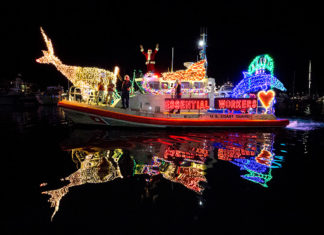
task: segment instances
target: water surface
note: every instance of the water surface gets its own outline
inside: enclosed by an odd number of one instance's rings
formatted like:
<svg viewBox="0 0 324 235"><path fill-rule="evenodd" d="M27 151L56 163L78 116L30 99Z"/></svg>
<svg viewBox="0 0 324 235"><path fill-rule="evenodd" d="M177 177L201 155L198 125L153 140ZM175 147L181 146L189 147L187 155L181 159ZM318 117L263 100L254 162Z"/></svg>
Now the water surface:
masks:
<svg viewBox="0 0 324 235"><path fill-rule="evenodd" d="M321 183L320 164L321 153L324 143L321 137L323 133L323 123L309 119L291 119L291 123L287 128L277 129L246 129L182 130L125 129L80 128L69 126L59 108L42 106L30 110L2 109L1 122L5 179L4 202L10 206L6 210L5 227L7 234L20 233L32 230L40 234L197 234L205 232L216 234L296 234L297 230L311 234L318 227Z"/></svg>

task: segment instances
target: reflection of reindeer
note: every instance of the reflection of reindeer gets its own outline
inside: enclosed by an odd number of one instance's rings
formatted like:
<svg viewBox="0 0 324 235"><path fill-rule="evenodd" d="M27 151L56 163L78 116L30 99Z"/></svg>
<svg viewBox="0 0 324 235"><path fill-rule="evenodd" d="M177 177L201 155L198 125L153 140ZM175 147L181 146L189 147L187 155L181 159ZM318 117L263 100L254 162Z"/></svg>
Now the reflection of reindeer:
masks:
<svg viewBox="0 0 324 235"><path fill-rule="evenodd" d="M60 202L63 197L69 192L69 188L76 186L82 185L88 183L102 183L112 181L117 178L122 178L119 166L117 162L116 156L119 155L120 149L116 149L112 155L109 150L101 152L89 153L85 150L82 154L81 151L72 151L72 154L77 155L76 157L80 162L80 169L63 179L60 180L64 181L68 181L69 183L61 188L54 190L43 191L42 194L50 195L49 201L54 209L51 219L53 219L54 216L59 209ZM45 186L48 184L44 183L39 186Z"/></svg>
<svg viewBox="0 0 324 235"><path fill-rule="evenodd" d="M74 86L82 88L86 87L91 88L96 88L101 78L102 78L105 85L108 85L110 79L115 82L116 76L111 72L103 69L92 67L86 67L72 66L63 64L59 58L54 55L54 51L53 46L51 40L47 36L41 27L41 32L47 47L47 51L43 50L42 49L43 55L41 58L36 59L37 63L52 64L67 78Z"/></svg>
<svg viewBox="0 0 324 235"><path fill-rule="evenodd" d="M69 188L89 183L102 183L115 180L117 178L123 178L132 175L147 175L151 178L147 183L144 194L149 198L157 183L162 177L173 182L182 184L189 189L201 194L205 187L199 184L202 182L207 182L204 170L202 166L203 162L200 164L196 164L192 163L187 166L179 166L176 161L171 161L155 156L150 164L145 164L137 163L131 156L127 155L127 151L124 152L120 149L115 149L113 152L109 150L87 149L72 149L72 159L80 168L75 172L61 180L64 181L68 181L68 184L58 189L43 191L42 194L50 195L49 201L54 209L52 216L52 219L59 209L61 199L69 192ZM43 187L47 185L47 183L43 183L39 186Z"/></svg>

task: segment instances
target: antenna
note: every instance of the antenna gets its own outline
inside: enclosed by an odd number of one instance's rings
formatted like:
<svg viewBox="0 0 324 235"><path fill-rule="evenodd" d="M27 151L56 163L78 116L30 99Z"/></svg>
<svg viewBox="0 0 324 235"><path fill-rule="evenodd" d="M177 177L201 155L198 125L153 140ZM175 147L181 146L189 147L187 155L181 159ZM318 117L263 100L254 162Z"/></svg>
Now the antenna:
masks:
<svg viewBox="0 0 324 235"><path fill-rule="evenodd" d="M206 27L202 27L201 29L200 27L200 39L198 43L198 46L200 50L199 53L200 60L204 60L207 62L205 63L206 69L206 77L207 75L207 64L208 66L206 53L207 41L207 29Z"/></svg>
<svg viewBox="0 0 324 235"><path fill-rule="evenodd" d="M310 98L311 94L311 60L309 60L309 74L308 78L309 82L308 85L309 93L308 91L309 95Z"/></svg>
<svg viewBox="0 0 324 235"><path fill-rule="evenodd" d="M173 72L173 68L174 56L174 47L172 47L172 53L171 66L171 72Z"/></svg>
<svg viewBox="0 0 324 235"><path fill-rule="evenodd" d="M295 81L296 75L296 71L294 71L293 76L293 83L292 92L294 94L292 94L294 98L295 94Z"/></svg>

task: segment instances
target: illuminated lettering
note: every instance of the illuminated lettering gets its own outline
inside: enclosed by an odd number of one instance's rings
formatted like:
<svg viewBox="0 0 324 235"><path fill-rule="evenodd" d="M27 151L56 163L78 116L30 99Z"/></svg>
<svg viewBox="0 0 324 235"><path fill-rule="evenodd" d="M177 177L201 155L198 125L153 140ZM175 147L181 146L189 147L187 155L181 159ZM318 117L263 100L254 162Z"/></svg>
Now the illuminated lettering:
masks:
<svg viewBox="0 0 324 235"><path fill-rule="evenodd" d="M186 102L184 100L180 100L180 109L186 109Z"/></svg>
<svg viewBox="0 0 324 235"><path fill-rule="evenodd" d="M215 107L216 109L220 109L237 110L246 111L246 109L251 109L249 108L255 109L257 106L257 100L254 98L216 98Z"/></svg>
<svg viewBox="0 0 324 235"><path fill-rule="evenodd" d="M175 108L174 101L175 100L170 100L170 102L169 106L170 110L173 110Z"/></svg>
<svg viewBox="0 0 324 235"><path fill-rule="evenodd" d="M244 109L248 108L247 107L247 101L246 100L242 100L241 108Z"/></svg>
<svg viewBox="0 0 324 235"><path fill-rule="evenodd" d="M225 109L226 105L225 107L225 100L221 99L222 100L218 100L218 108L221 109Z"/></svg>
<svg viewBox="0 0 324 235"><path fill-rule="evenodd" d="M246 99L246 108L252 107L252 102L249 98L247 101Z"/></svg>
<svg viewBox="0 0 324 235"><path fill-rule="evenodd" d="M197 109L201 110L205 110L209 109L209 99L191 99L186 98L182 99L165 99L165 109L168 110L177 109L188 110Z"/></svg>
<svg viewBox="0 0 324 235"><path fill-rule="evenodd" d="M165 110L170 110L170 100L165 100Z"/></svg>
<svg viewBox="0 0 324 235"><path fill-rule="evenodd" d="M180 101L179 100L175 100L174 105L175 110L176 109L180 109Z"/></svg>

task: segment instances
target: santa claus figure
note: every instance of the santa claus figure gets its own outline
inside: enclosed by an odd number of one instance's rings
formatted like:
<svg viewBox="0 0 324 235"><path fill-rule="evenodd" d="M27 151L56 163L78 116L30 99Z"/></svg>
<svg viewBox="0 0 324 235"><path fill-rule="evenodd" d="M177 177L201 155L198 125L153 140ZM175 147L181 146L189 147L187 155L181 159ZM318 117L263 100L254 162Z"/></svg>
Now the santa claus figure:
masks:
<svg viewBox="0 0 324 235"><path fill-rule="evenodd" d="M150 50L149 48L147 52L144 52L144 49L142 45L140 45L140 49L143 54L144 54L146 58L147 72L154 72L155 70L155 56L159 49L159 44L156 44L156 47L153 53L151 49Z"/></svg>

